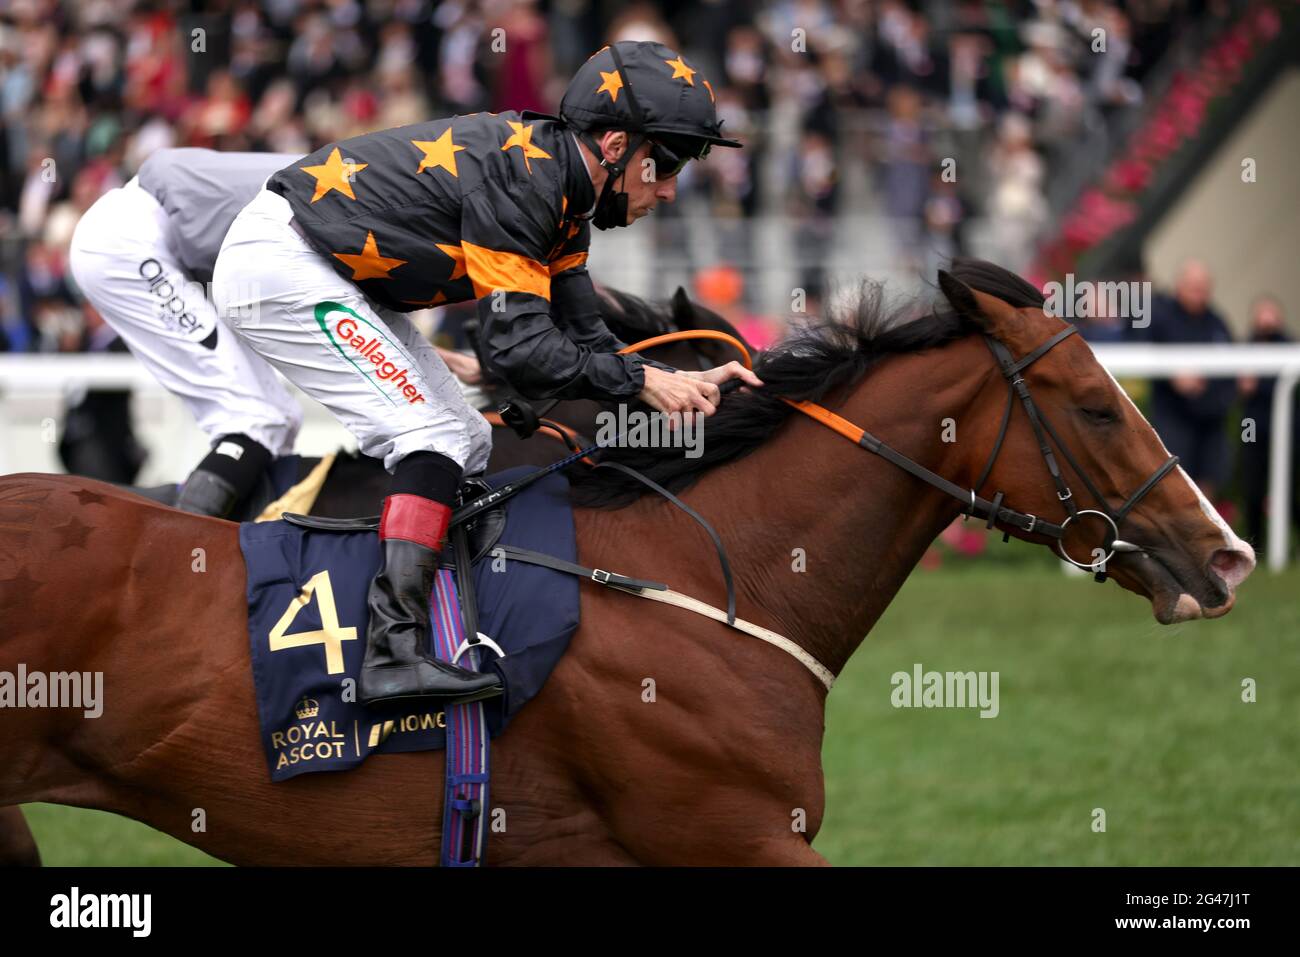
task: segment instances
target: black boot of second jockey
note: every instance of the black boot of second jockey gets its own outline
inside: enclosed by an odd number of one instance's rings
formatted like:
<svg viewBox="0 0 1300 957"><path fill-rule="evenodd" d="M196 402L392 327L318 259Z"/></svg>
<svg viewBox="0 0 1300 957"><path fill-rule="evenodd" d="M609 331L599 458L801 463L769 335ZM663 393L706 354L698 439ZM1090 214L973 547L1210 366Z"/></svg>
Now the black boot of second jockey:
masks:
<svg viewBox="0 0 1300 957"><path fill-rule="evenodd" d="M213 449L200 463L181 488L175 506L182 511L219 518L227 518L239 501L249 494L272 460L271 452L254 440L242 434L230 434L219 438Z"/></svg>
<svg viewBox="0 0 1300 957"><path fill-rule="evenodd" d="M393 479L392 492L385 500L380 526L381 562L368 594L369 621L365 654L358 684L359 698L366 705L400 698L431 697L447 699L447 703L462 703L497 696L503 690L496 674L472 672L433 658L430 646L429 602L438 560L446 535L462 470L446 457L423 451L400 461Z"/></svg>

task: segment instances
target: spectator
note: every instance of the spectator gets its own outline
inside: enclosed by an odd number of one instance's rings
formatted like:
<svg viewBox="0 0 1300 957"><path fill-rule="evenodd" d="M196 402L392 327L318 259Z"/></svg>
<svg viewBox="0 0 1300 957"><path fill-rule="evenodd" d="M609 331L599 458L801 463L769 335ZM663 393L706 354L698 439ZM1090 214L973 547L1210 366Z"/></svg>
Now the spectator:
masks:
<svg viewBox="0 0 1300 957"><path fill-rule="evenodd" d="M1241 493L1244 503L1244 516L1247 539L1259 549L1265 542L1265 516L1272 503L1266 503L1271 459L1272 420L1275 379L1267 377L1245 377L1239 380L1239 389L1244 397L1243 420L1254 425L1253 441L1243 442L1240 467ZM1289 343L1295 340L1286 330L1282 306L1276 298L1266 295L1256 299L1251 308L1250 341L1256 343ZM1300 473L1296 469L1295 452L1300 446L1300 416L1295 416L1293 409L1293 459L1291 477L1291 518L1293 524L1300 520Z"/></svg>
<svg viewBox="0 0 1300 957"><path fill-rule="evenodd" d="M1231 379L1209 379L1191 371L1155 382L1152 389L1152 423L1172 454L1178 455L1185 470L1212 502L1230 472L1230 456L1226 433L1226 415L1236 398L1236 386ZM1153 300L1151 320L1143 338L1155 343L1225 343L1233 341L1224 319L1211 306L1213 279L1204 263L1191 259L1181 266L1172 297L1158 296Z"/></svg>
<svg viewBox="0 0 1300 957"><path fill-rule="evenodd" d="M1094 294L1087 297L1086 302L1089 308L1083 310L1089 314L1076 317L1073 321L1082 336L1091 343L1116 343L1126 340L1130 317L1120 314L1123 310L1119 308L1112 310L1110 297L1096 293L1097 286L1093 286ZM1110 280L1110 282L1126 282L1137 283L1142 281L1137 275L1130 279L1118 280Z"/></svg>
<svg viewBox="0 0 1300 957"><path fill-rule="evenodd" d="M902 258L915 269L920 257L922 222L933 161L922 119L923 100L919 91L906 85L892 89L889 98L889 119L885 135L883 164L880 187L884 197L885 210L892 220L892 227Z"/></svg>
<svg viewBox="0 0 1300 957"><path fill-rule="evenodd" d="M503 50L497 52L496 82L494 93L494 110L529 110L552 112L564 90L555 86L546 21L538 12L536 0L512 0L506 13L495 26L500 27L507 42Z"/></svg>
<svg viewBox="0 0 1300 957"><path fill-rule="evenodd" d="M833 231L833 214L838 190L837 171L831 143L822 133L811 131L804 133L799 151L793 178L796 185L797 236L802 266L800 278L801 287L806 291L808 313L819 315L826 292L825 266Z"/></svg>
<svg viewBox="0 0 1300 957"><path fill-rule="evenodd" d="M942 172L936 171L931 178L930 195L924 206L924 247L926 263L922 272L926 275L937 275L937 271L955 258L963 254L961 229L965 215L965 208L954 181L944 176Z"/></svg>
<svg viewBox="0 0 1300 957"><path fill-rule="evenodd" d="M1000 264L1014 272L1023 272L1031 262L1037 241L1048 218L1047 202L1043 192L1043 183L1046 173L1044 161L1032 144L1031 127L1027 118L1018 113L1008 113L1001 122L998 141L989 158L992 186L988 211L995 224L994 257Z"/></svg>
<svg viewBox="0 0 1300 957"><path fill-rule="evenodd" d="M94 389L69 398L58 449L60 460L69 473L121 484L133 484L147 456L135 437L130 408L130 391L123 389ZM71 346L78 351L125 353L127 347L87 302L83 305L84 323L83 339Z"/></svg>

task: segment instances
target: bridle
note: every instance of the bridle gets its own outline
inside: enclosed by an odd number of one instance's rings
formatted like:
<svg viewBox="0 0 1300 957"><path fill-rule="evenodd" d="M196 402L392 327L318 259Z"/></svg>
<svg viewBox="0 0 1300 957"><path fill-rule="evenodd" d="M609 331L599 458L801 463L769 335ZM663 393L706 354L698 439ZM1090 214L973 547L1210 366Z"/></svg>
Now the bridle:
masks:
<svg viewBox="0 0 1300 957"><path fill-rule="evenodd" d="M1021 358L1015 360L1006 346L992 336L983 336L1008 385L1007 401L995 444L974 486L966 490L905 456L856 425L815 403L784 399L789 405L964 504L964 515L986 519L989 530L999 524L1053 539L1059 556L1071 564L1094 573L1098 582L1106 580L1106 563L1117 553L1143 552L1142 547L1119 538L1119 529L1131 510L1180 462L1177 456L1169 456L1118 509L1113 509L1034 402L1021 372L1078 329L1069 325ZM1003 504L1004 494L999 490L990 501L978 495L978 490L985 484L999 456L1017 396L1023 405L1039 446L1039 450L1056 487L1057 497L1067 514L1063 522L1058 524L1029 513L1021 512ZM1081 562L1067 553L1063 540L1067 527L1087 516L1095 516L1109 525L1103 544L1105 556L1092 562ZM1073 493L1060 471L1049 437L1098 503L1098 508L1078 509Z"/></svg>

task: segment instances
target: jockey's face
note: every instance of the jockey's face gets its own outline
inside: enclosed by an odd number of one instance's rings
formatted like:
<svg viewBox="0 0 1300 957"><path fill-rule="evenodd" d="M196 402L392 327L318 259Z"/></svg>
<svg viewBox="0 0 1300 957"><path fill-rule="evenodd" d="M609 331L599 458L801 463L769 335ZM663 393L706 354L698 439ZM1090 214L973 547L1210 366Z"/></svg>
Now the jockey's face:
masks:
<svg viewBox="0 0 1300 957"><path fill-rule="evenodd" d="M665 178L658 176L650 157L651 143L643 142L637 150L620 180L615 182L614 187L628 194L628 225L652 212L660 202L674 202L676 195L676 176ZM607 132L600 143L606 159L612 161L621 158L628 145L628 136L624 131ZM598 189L604 185L602 181L597 184Z"/></svg>

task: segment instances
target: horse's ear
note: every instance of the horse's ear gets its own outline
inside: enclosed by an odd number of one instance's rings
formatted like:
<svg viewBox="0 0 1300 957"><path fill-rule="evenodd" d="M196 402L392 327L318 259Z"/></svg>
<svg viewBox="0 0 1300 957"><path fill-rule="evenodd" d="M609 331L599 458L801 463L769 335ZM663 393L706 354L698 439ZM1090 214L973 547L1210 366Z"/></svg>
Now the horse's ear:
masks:
<svg viewBox="0 0 1300 957"><path fill-rule="evenodd" d="M941 268L938 272L938 280L941 291L957 313L973 322L990 335L998 336L1000 330L1004 335L1015 327L1016 311L1012 306L998 298L974 289Z"/></svg>
<svg viewBox="0 0 1300 957"><path fill-rule="evenodd" d="M684 287L679 285L671 298L671 307L672 315L676 328L684 330L697 328L698 316L694 305Z"/></svg>
<svg viewBox="0 0 1300 957"><path fill-rule="evenodd" d="M939 287L950 304L958 314L978 322L982 319L973 291L969 286L945 270L941 269L937 271Z"/></svg>

